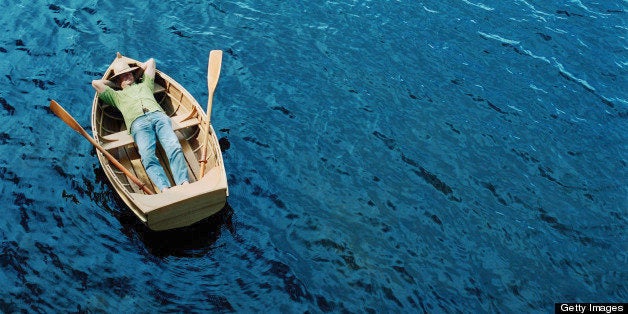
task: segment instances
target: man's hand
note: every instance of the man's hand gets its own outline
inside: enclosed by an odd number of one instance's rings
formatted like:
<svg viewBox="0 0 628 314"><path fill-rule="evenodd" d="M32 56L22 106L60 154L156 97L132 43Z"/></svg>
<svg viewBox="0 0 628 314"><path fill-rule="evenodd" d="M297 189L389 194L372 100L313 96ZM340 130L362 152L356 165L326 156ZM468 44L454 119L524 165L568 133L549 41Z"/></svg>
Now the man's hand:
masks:
<svg viewBox="0 0 628 314"><path fill-rule="evenodd" d="M100 93L104 92L105 91L107 86L111 87L112 88L116 88L116 84L111 81L103 79L98 79L100 80L94 80L92 81L92 85L97 92Z"/></svg>
<svg viewBox="0 0 628 314"><path fill-rule="evenodd" d="M152 78L156 77L155 76L156 66L155 61L152 57L145 62L140 65L140 67L144 70L144 74L149 77Z"/></svg>

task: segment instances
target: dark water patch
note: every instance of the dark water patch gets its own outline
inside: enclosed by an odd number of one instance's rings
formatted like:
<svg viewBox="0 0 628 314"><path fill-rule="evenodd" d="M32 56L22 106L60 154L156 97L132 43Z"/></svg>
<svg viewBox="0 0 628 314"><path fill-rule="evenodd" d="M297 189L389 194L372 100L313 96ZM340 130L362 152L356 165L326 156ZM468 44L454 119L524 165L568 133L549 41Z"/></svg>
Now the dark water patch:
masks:
<svg viewBox="0 0 628 314"><path fill-rule="evenodd" d="M0 312L5 313L16 313L20 312L19 309L18 305L13 301L19 299L15 298L13 294L11 295L14 297L10 298L0 298Z"/></svg>
<svg viewBox="0 0 628 314"><path fill-rule="evenodd" d="M38 79L31 79L31 82L37 87L43 90L47 90L49 85L50 86L55 85L55 82L51 81L47 81Z"/></svg>
<svg viewBox="0 0 628 314"><path fill-rule="evenodd" d="M208 5L213 8L217 11L223 14L227 14L227 11L226 11L221 8L216 4L213 2Z"/></svg>
<svg viewBox="0 0 628 314"><path fill-rule="evenodd" d="M570 12L565 10L556 10L556 13L560 15L563 15L569 17L575 16L578 17L584 17L584 15L577 13Z"/></svg>
<svg viewBox="0 0 628 314"><path fill-rule="evenodd" d="M408 95L411 99L416 100L425 100L428 102L433 103L433 100L430 95L424 94L422 96L418 96L414 93L408 90Z"/></svg>
<svg viewBox="0 0 628 314"><path fill-rule="evenodd" d="M292 119L295 118L295 115L290 111L284 107L282 106L275 106L270 109L272 109L278 111L279 111L285 115Z"/></svg>
<svg viewBox="0 0 628 314"><path fill-rule="evenodd" d="M468 96L474 101L477 102L483 102L486 100L480 96L479 96L469 93L464 94Z"/></svg>
<svg viewBox="0 0 628 314"><path fill-rule="evenodd" d="M492 183L488 182L481 182L481 185L491 192L494 197L503 205L507 206L508 204L504 198L500 195L497 193L497 189L496 188Z"/></svg>
<svg viewBox="0 0 628 314"><path fill-rule="evenodd" d="M98 25L103 33L104 34L111 34L111 28L108 27L102 20L98 20L96 24Z"/></svg>
<svg viewBox="0 0 628 314"><path fill-rule="evenodd" d="M95 287L103 290L111 292L120 297L124 297L129 294L133 287L132 284L133 280L126 276L116 276L112 277L106 277L101 281L96 284ZM117 273L113 271L107 272L108 273Z"/></svg>
<svg viewBox="0 0 628 314"><path fill-rule="evenodd" d="M605 72L604 72L599 73L603 76L608 77L613 81L616 81L618 77L618 75L613 73Z"/></svg>
<svg viewBox="0 0 628 314"><path fill-rule="evenodd" d="M55 248L54 248L49 245L40 242L36 242L35 245L38 249L44 256L44 262L47 264L51 263L53 266L59 269L63 270L65 268L64 267L59 258L55 253Z"/></svg>
<svg viewBox="0 0 628 314"><path fill-rule="evenodd" d="M548 35L543 33L537 32L536 34L540 36L543 40L548 41L552 40L552 37Z"/></svg>
<svg viewBox="0 0 628 314"><path fill-rule="evenodd" d="M87 176L82 176L80 182L76 180L72 180L71 185L74 190L78 193L81 198L92 198L92 196L95 190L95 188L91 179L86 177Z"/></svg>
<svg viewBox="0 0 628 314"><path fill-rule="evenodd" d="M465 286L464 290L471 295L475 296L479 301L483 301L482 298L483 293L481 289L478 287L473 278L469 278L468 280L471 285L470 286L468 285Z"/></svg>
<svg viewBox="0 0 628 314"><path fill-rule="evenodd" d="M417 169L412 169L413 173L422 178L426 182L445 195L450 197L450 199L459 202L461 200L453 196L453 189L434 174L430 172L421 166L415 161L409 158L402 154L402 160L409 165Z"/></svg>
<svg viewBox="0 0 628 314"><path fill-rule="evenodd" d="M175 301L177 300L177 295L170 292L165 291L158 286L153 281L147 283L148 288L148 294L163 308L160 310L165 311L166 308L176 305Z"/></svg>
<svg viewBox="0 0 628 314"><path fill-rule="evenodd" d="M85 71L84 69L83 74L89 75L88 76L101 78L103 75L103 73L101 72L97 72L86 70Z"/></svg>
<svg viewBox="0 0 628 314"><path fill-rule="evenodd" d="M231 147L231 144L227 137L221 137L219 140L219 144L221 151L222 152L224 153L226 151Z"/></svg>
<svg viewBox="0 0 628 314"><path fill-rule="evenodd" d="M244 137L243 140L254 144L261 147L268 148L270 147L270 145L263 143L252 137L246 136L248 137Z"/></svg>
<svg viewBox="0 0 628 314"><path fill-rule="evenodd" d="M278 208L282 209L286 209L286 206L284 202L280 200L278 195L265 190L260 186L259 185L255 185L252 194L254 196L260 196L268 199L272 201Z"/></svg>
<svg viewBox="0 0 628 314"><path fill-rule="evenodd" d="M506 114L508 113L504 111L500 108L495 105L489 101L487 101L487 103L489 107L490 108L497 112L501 114Z"/></svg>
<svg viewBox="0 0 628 314"><path fill-rule="evenodd" d="M8 52L6 48L2 47L0 47L0 53L7 53Z"/></svg>
<svg viewBox="0 0 628 314"><path fill-rule="evenodd" d="M559 70L559 75L569 81L577 84L581 86L586 90L590 92L594 92L595 90L591 87L581 83L582 82L577 81L574 77L565 72L561 70L560 72Z"/></svg>
<svg viewBox="0 0 628 314"><path fill-rule="evenodd" d="M540 176L544 178L563 187L568 187L568 186L560 182L559 180L552 176L553 172L553 170L552 169L548 167L544 167L540 165L539 164L538 168Z"/></svg>
<svg viewBox="0 0 628 314"><path fill-rule="evenodd" d="M613 108L615 108L615 106L613 102L607 99L603 96L599 95L596 94L596 95L599 99L603 103L607 106Z"/></svg>
<svg viewBox="0 0 628 314"><path fill-rule="evenodd" d="M67 28L72 29L76 31L78 31L78 30L75 25L74 25L69 21L65 19L62 20L55 18L53 19L56 25L60 28Z"/></svg>
<svg viewBox="0 0 628 314"><path fill-rule="evenodd" d="M559 74L559 75L568 81L569 81L580 86L585 90L593 95L601 101L602 103L611 108L615 108L615 107L614 103L602 95L601 95L592 87L577 79L570 74L560 69Z"/></svg>
<svg viewBox="0 0 628 314"><path fill-rule="evenodd" d="M410 275L410 274L405 267L401 266L392 266L393 269L402 276L403 279L408 283L414 285L416 284L416 282L412 275Z"/></svg>
<svg viewBox="0 0 628 314"><path fill-rule="evenodd" d="M4 132L0 132L0 144L7 144L11 138L9 134Z"/></svg>
<svg viewBox="0 0 628 314"><path fill-rule="evenodd" d="M22 39L18 39L16 40L15 41L15 46L17 47L16 50L23 51L30 55L30 49L27 48L23 40Z"/></svg>
<svg viewBox="0 0 628 314"><path fill-rule="evenodd" d="M59 207L59 208L51 206L49 206L46 208L51 215L52 215L54 220L55 220L56 224L57 227L62 228L64 227L62 216L59 214L61 213L65 212L64 211L63 207Z"/></svg>
<svg viewBox="0 0 628 314"><path fill-rule="evenodd" d="M225 50L226 53L232 57L234 58L232 59L238 59L239 55L231 48L229 48Z"/></svg>
<svg viewBox="0 0 628 314"><path fill-rule="evenodd" d="M345 254L341 255L341 257L348 268L354 271L358 270L362 268L360 265L358 265L352 252L349 252L349 254Z"/></svg>
<svg viewBox="0 0 628 314"><path fill-rule="evenodd" d="M551 227L562 234L571 238L577 241L584 246L594 246L606 250L611 248L611 246L607 241L601 240L585 234L580 230L575 228L569 224L565 224L560 222L558 218L552 215L546 210L539 207L535 209L538 211L540 220L546 223ZM607 229L609 229L609 233L613 233L609 226Z"/></svg>
<svg viewBox="0 0 628 314"><path fill-rule="evenodd" d="M501 114L505 115L509 114L509 113L500 108L490 101L480 96L469 93L464 94L468 96L474 101L477 102L486 102L489 108Z"/></svg>
<svg viewBox="0 0 628 314"><path fill-rule="evenodd" d="M0 166L0 180L11 182L17 185L20 183L20 177L19 177L12 171L6 167L2 166L1 168Z"/></svg>
<svg viewBox="0 0 628 314"><path fill-rule="evenodd" d="M462 85L464 83L464 79L460 78L453 78L455 79L451 79L450 82L456 85Z"/></svg>
<svg viewBox="0 0 628 314"><path fill-rule="evenodd" d="M212 305L212 311L214 311L222 313L233 312L231 313L236 312L233 306L228 300L226 297L217 295L209 295L205 294L205 299L208 303ZM184 312L190 313L196 311L192 308L188 309L190 310Z"/></svg>
<svg viewBox="0 0 628 314"><path fill-rule="evenodd" d="M386 233L392 231L392 227L389 225L383 222L378 218L365 216L363 213L359 212L356 214L365 218L363 219L367 220L370 225L375 228L380 230L382 233Z"/></svg>
<svg viewBox="0 0 628 314"><path fill-rule="evenodd" d="M338 161L330 162L327 158L321 157L320 159L323 163L327 164L327 167L332 170L333 170L339 174L346 176L351 176L351 172L345 169L344 169L344 165L336 163Z"/></svg>
<svg viewBox="0 0 628 314"><path fill-rule="evenodd" d="M450 130L458 134L462 134L461 133L458 129L456 129L452 123L446 122L445 124L450 127Z"/></svg>
<svg viewBox="0 0 628 314"><path fill-rule="evenodd" d="M7 102L5 98L0 97L0 104L1 104L3 109L11 116L12 115L14 115L15 111L15 107L14 107Z"/></svg>
<svg viewBox="0 0 628 314"><path fill-rule="evenodd" d="M48 8L55 13L59 13L61 11L61 7L58 7L60 6L54 4L50 4Z"/></svg>
<svg viewBox="0 0 628 314"><path fill-rule="evenodd" d="M523 51L518 47L512 44L508 43L502 43L501 46L504 47L510 48L516 53L523 56L529 56L529 53Z"/></svg>
<svg viewBox="0 0 628 314"><path fill-rule="evenodd" d="M173 32L170 32L182 38L191 38L191 37L186 35L181 31L174 26L170 26L172 27L167 28Z"/></svg>
<svg viewBox="0 0 628 314"><path fill-rule="evenodd" d="M537 163L541 162L540 161L529 153L524 151L519 151L513 148L513 149L510 150L513 152L523 160L527 162Z"/></svg>
<svg viewBox="0 0 628 314"><path fill-rule="evenodd" d="M76 195L69 193L64 189L62 192L62 197L65 199L70 201L75 204L80 204L80 202L76 196Z"/></svg>
<svg viewBox="0 0 628 314"><path fill-rule="evenodd" d="M25 231L28 232L30 231L29 220L30 218L27 212L27 209L23 207L19 207L20 215L20 224Z"/></svg>
<svg viewBox="0 0 628 314"><path fill-rule="evenodd" d="M350 269L354 271L364 268L362 266L358 265L352 252L343 245L341 245L329 239L320 239L307 244L308 247L315 246L321 247L339 257L342 259L342 263L338 260L334 261L339 265L344 265ZM330 262L330 260L320 258L319 261Z"/></svg>
<svg viewBox="0 0 628 314"><path fill-rule="evenodd" d="M444 225L443 224L441 220L437 215L433 214L429 215L431 214L426 213L427 217L428 215L429 217L432 221L440 226Z"/></svg>
<svg viewBox="0 0 628 314"><path fill-rule="evenodd" d="M376 138L380 139L390 150L392 150L396 148L396 142L394 139L390 138L383 134L378 131L374 131L373 134Z"/></svg>
<svg viewBox="0 0 628 314"><path fill-rule="evenodd" d="M74 268L70 268L69 270L70 276L75 280L73 281L79 283L80 287L78 290L80 291L84 291L88 289L88 284L90 276L85 272Z"/></svg>
<svg viewBox="0 0 628 314"><path fill-rule="evenodd" d="M331 301L327 300L324 296L318 295L316 295L315 298L316 304L321 311L327 313L331 312L338 307L337 306L334 301Z"/></svg>
<svg viewBox="0 0 628 314"><path fill-rule="evenodd" d="M53 168L61 177L65 178L68 178L68 175L62 167L57 164L55 164L54 166L53 164Z"/></svg>
<svg viewBox="0 0 628 314"><path fill-rule="evenodd" d="M284 263L273 260L267 261L271 266L269 270L262 274L271 274L283 280L284 285L283 289L289 296L293 301L301 302L307 300L311 301L313 298L311 294L308 291L306 287L292 272L289 266Z"/></svg>
<svg viewBox="0 0 628 314"><path fill-rule="evenodd" d="M26 282L25 276L29 272L24 268L29 265L28 251L22 249L16 241L4 241L0 243L0 265L4 272L11 269L15 272L18 279L22 282Z"/></svg>
<svg viewBox="0 0 628 314"><path fill-rule="evenodd" d="M19 207L27 207L33 205L34 201L34 199L28 198L24 193L20 192L16 193L15 192L13 193L14 199L14 205L18 206Z"/></svg>
<svg viewBox="0 0 628 314"><path fill-rule="evenodd" d="M97 11L95 9L87 7L85 7L81 9L83 11L91 15L93 15L97 13Z"/></svg>
<svg viewBox="0 0 628 314"><path fill-rule="evenodd" d="M364 282L364 280L362 279L358 279L358 280L351 282L349 282L349 285L354 288L358 288L369 294L372 294L375 290L373 284Z"/></svg>
<svg viewBox="0 0 628 314"><path fill-rule="evenodd" d="M385 287L387 286L381 288L385 298L393 302L398 306L401 308L403 308L403 304L402 303L396 296L393 290L389 287Z"/></svg>

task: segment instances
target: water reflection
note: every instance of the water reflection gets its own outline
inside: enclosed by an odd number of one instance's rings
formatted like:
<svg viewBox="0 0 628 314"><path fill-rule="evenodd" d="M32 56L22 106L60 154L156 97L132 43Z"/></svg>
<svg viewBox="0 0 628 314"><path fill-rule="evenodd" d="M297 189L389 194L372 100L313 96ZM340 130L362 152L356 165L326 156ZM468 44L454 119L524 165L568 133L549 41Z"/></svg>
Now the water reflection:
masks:
<svg viewBox="0 0 628 314"><path fill-rule="evenodd" d="M175 256L180 257L200 257L205 255L209 252L220 235L223 227L233 231L232 220L233 210L228 202L219 212L190 226L171 230L155 231L150 229L136 217L114 191L113 187L107 179L101 167L97 167L95 173L97 178L96 182L101 185L102 193L95 192L91 194L92 200L116 218L121 223L121 232L130 238L138 238L142 241L149 252L157 257Z"/></svg>
<svg viewBox="0 0 628 314"><path fill-rule="evenodd" d="M124 229L135 233L145 245L148 251L157 257L165 257L169 256L184 257L202 257L208 254L213 248L215 243L221 234L223 227L231 229L233 210L228 203L219 212L190 226L171 230L161 231L154 231L150 229L142 223L128 210L124 216L120 221Z"/></svg>

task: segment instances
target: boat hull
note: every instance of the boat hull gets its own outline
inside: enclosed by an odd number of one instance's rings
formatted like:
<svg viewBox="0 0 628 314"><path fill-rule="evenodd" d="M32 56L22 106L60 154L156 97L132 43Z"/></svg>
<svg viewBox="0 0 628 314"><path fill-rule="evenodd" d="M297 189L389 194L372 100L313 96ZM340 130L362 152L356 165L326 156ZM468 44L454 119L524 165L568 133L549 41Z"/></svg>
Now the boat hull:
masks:
<svg viewBox="0 0 628 314"><path fill-rule="evenodd" d="M119 196L135 215L152 230L166 230L188 226L218 212L225 206L228 195L228 187L226 173L218 140L211 124L205 123L207 118L198 102L179 83L157 69L155 78L156 88L155 98L170 117L184 153L190 179L190 184L175 186L162 194L150 181L141 163L137 149L120 113L114 108L104 103L95 94L92 107L92 131L95 139L132 173L145 183L154 194L146 194L110 163L102 153L97 150L97 155L104 172ZM207 159L207 166L204 173L200 173L200 162L205 134L208 134ZM171 181L172 179L167 159L162 149L158 148L158 156ZM140 64L136 60L126 57L122 57L129 65ZM112 77L113 71L110 66L102 78Z"/></svg>

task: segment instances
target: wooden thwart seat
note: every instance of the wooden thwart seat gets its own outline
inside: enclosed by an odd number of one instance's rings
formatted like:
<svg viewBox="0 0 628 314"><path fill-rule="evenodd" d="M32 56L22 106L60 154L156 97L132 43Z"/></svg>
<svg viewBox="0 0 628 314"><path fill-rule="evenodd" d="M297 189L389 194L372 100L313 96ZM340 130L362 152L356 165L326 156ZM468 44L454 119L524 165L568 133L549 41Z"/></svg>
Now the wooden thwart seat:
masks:
<svg viewBox="0 0 628 314"><path fill-rule="evenodd" d="M130 133L126 130L114 133L101 137L103 149L109 150L131 144L135 141L134 140ZM189 115L176 115L171 117L172 122L174 131L180 130L192 126L199 125L201 121L196 118L197 112L195 107Z"/></svg>

